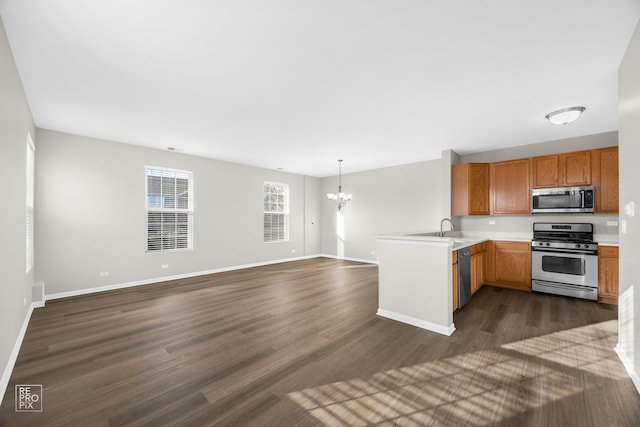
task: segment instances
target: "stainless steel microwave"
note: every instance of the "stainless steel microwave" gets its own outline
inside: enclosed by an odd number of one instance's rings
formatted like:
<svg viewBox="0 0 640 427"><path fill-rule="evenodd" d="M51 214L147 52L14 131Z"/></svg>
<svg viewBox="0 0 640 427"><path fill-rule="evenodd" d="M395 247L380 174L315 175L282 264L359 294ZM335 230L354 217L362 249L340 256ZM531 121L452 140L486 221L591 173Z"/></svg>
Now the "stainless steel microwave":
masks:
<svg viewBox="0 0 640 427"><path fill-rule="evenodd" d="M531 194L531 210L533 214L554 213L594 213L594 187L588 187L576 187L554 188L533 189Z"/></svg>

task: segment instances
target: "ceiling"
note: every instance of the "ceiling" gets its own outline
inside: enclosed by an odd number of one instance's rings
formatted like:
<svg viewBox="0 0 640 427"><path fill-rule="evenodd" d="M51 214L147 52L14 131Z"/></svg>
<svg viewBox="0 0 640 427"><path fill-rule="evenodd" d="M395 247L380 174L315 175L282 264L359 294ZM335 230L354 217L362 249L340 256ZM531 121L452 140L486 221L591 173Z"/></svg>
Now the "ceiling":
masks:
<svg viewBox="0 0 640 427"><path fill-rule="evenodd" d="M443 149L453 149L460 154L617 130L617 70L640 15L640 1L634 0L339 0L0 0L0 11L37 127L162 149L173 146L178 152L320 177L337 174L337 159L342 158L345 173L438 158ZM588 108L579 120L566 126L551 125L543 117L552 110L578 105Z"/></svg>

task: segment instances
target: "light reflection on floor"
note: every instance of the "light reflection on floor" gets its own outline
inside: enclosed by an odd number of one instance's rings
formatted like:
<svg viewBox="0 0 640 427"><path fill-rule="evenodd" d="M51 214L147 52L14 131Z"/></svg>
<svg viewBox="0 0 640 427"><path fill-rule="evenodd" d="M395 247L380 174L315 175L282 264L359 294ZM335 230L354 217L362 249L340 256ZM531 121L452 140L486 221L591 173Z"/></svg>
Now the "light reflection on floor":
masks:
<svg viewBox="0 0 640 427"><path fill-rule="evenodd" d="M445 359L378 373L368 378L357 378L290 393L290 398L327 426L362 426L380 423L396 423L406 426L445 425L487 425L516 415L528 409L540 407L554 400L562 399L597 385L597 381L585 379L584 373L609 379L626 379L627 375L612 349L617 333L617 321L613 320L506 344L497 349L473 352ZM578 370L582 375L573 376L571 369Z"/></svg>

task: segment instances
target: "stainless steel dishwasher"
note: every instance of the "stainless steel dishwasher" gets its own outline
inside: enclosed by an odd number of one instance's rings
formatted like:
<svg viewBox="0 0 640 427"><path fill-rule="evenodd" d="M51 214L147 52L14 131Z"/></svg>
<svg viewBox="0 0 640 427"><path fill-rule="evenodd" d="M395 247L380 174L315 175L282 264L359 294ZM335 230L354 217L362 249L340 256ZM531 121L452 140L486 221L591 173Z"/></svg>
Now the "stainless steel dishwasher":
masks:
<svg viewBox="0 0 640 427"><path fill-rule="evenodd" d="M471 298L471 275L470 246L457 250L458 254L458 308L463 307Z"/></svg>

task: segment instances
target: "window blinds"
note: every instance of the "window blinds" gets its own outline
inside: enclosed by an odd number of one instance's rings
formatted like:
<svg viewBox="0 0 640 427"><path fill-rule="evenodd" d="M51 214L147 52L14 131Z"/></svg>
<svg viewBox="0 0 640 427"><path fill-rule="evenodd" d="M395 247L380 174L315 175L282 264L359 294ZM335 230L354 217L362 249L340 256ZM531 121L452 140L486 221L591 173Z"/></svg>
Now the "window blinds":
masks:
<svg viewBox="0 0 640 427"><path fill-rule="evenodd" d="M146 167L146 196L147 218L147 251L161 251L166 250L189 249L193 247L193 213L192 176L191 172L152 167Z"/></svg>
<svg viewBox="0 0 640 427"><path fill-rule="evenodd" d="M264 211L263 216L264 224L264 242L268 242L289 241L289 187L287 184L272 182L264 182Z"/></svg>

